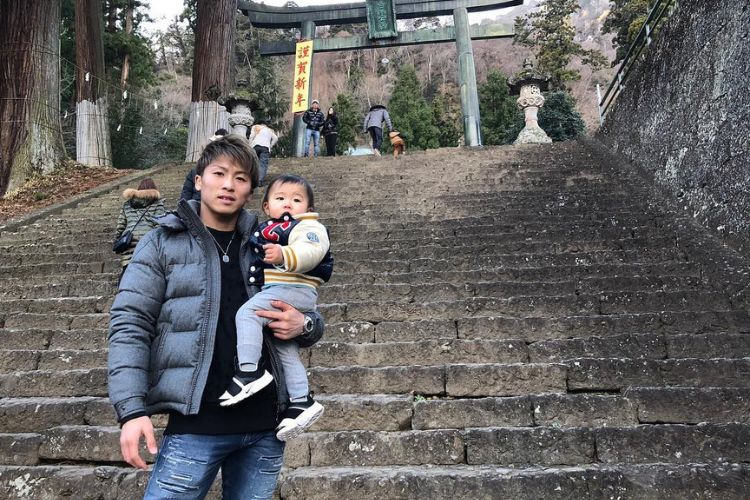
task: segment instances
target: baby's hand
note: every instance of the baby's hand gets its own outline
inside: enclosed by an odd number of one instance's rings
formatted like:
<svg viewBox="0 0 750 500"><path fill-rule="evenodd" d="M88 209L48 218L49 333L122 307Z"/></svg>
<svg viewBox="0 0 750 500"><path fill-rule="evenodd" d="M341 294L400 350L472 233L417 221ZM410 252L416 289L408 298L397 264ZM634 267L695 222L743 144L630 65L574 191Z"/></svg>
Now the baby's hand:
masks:
<svg viewBox="0 0 750 500"><path fill-rule="evenodd" d="M282 246L277 244L266 244L262 246L265 253L264 262L268 264L272 264L277 265L283 263L283 259Z"/></svg>

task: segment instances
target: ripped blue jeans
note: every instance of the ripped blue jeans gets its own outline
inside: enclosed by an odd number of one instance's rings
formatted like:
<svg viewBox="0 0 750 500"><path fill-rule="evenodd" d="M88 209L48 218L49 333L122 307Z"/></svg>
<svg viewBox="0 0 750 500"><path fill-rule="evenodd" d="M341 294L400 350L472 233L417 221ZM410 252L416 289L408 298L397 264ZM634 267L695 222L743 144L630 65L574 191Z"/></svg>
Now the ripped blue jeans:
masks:
<svg viewBox="0 0 750 500"><path fill-rule="evenodd" d="M164 436L143 500L168 499L203 499L209 490L219 470L222 471L223 500L271 500L283 461L284 443L275 438L275 430L256 433L220 435L173 434Z"/></svg>

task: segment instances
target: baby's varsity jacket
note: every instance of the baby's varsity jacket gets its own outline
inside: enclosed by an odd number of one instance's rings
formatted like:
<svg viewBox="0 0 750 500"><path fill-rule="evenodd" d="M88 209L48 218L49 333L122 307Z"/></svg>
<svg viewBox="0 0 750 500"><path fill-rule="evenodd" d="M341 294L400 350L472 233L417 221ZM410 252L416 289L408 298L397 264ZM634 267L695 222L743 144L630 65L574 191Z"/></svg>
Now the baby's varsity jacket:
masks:
<svg viewBox="0 0 750 500"><path fill-rule="evenodd" d="M261 248L263 244L270 243L281 245L284 262L278 265L264 264L264 286L282 284L298 286L308 286L316 289L323 283L329 281L333 267L333 259L330 253L330 243L327 230L319 221L319 213L309 212L294 216L285 212L280 218L268 220L260 225L253 242Z"/></svg>

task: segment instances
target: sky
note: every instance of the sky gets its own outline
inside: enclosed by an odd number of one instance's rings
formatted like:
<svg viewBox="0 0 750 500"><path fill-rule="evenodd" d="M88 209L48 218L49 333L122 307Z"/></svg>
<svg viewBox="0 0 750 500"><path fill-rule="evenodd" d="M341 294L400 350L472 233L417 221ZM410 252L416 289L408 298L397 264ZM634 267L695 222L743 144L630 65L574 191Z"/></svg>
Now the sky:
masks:
<svg viewBox="0 0 750 500"><path fill-rule="evenodd" d="M184 0L150 0L150 16L156 21L153 23L148 23L144 24L144 28L149 34L159 29L165 29L174 17L183 11ZM329 4L344 3L352 3L357 0L350 0L347 2L342 2L335 0L296 0L297 4L301 6ZM493 18L497 11L489 11L487 12L470 14L470 23L478 23L484 18ZM287 0L264 0L265 5L280 6L285 5Z"/></svg>

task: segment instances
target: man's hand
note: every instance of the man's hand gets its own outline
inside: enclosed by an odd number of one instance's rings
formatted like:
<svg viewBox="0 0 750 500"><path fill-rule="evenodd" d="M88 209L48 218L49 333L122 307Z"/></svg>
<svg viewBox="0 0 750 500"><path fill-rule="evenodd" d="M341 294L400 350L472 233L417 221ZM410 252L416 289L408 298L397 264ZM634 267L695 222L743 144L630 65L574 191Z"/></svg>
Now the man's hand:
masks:
<svg viewBox="0 0 750 500"><path fill-rule="evenodd" d="M277 244L263 244L264 256L265 254L263 261L268 264L275 264L273 265L283 264L284 261L282 249L282 246Z"/></svg>
<svg viewBox="0 0 750 500"><path fill-rule="evenodd" d="M270 303L277 310L262 310L256 311L256 315L265 318L272 320L268 325L274 333L275 337L284 340L290 340L302 334L304 322L304 314L283 301L276 300Z"/></svg>
<svg viewBox="0 0 750 500"><path fill-rule="evenodd" d="M152 423L148 416L143 416L128 421L122 426L120 440L121 452L125 461L136 468L147 469L147 465L139 454L139 447L141 436L145 437L147 447L150 453L155 455L157 452L157 447Z"/></svg>

